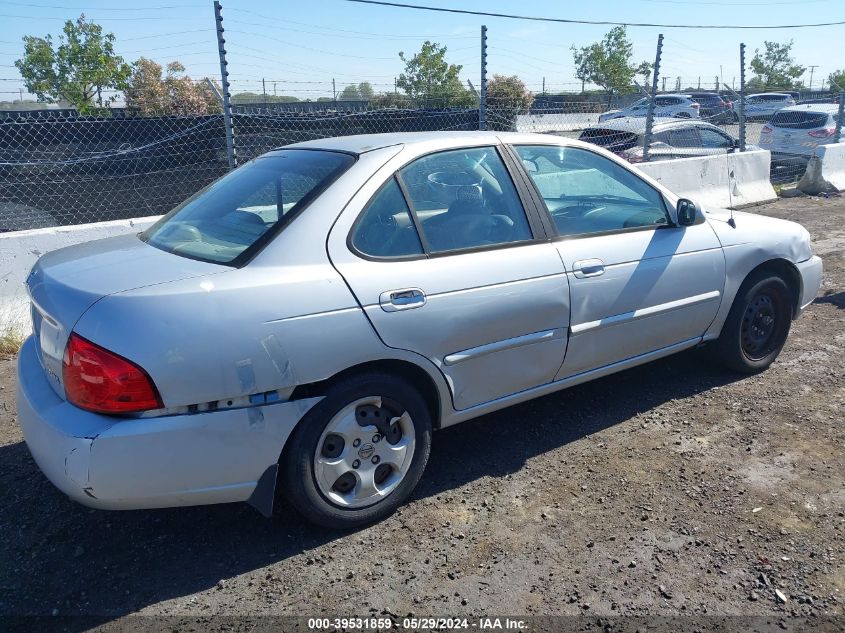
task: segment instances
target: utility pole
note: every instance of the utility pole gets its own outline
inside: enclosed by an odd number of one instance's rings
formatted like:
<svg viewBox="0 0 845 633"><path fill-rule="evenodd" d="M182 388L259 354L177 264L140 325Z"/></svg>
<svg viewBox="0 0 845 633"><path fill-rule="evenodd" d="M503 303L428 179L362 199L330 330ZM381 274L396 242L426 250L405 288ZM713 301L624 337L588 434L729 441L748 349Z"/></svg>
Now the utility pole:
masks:
<svg viewBox="0 0 845 633"><path fill-rule="evenodd" d="M745 97L746 93L745 80L745 43L740 43L740 92L739 117L739 137L740 151L744 152L746 148L746 129L745 106Z"/></svg>
<svg viewBox="0 0 845 633"><path fill-rule="evenodd" d="M234 169L237 165L237 160L235 150L233 124L232 119L228 75L226 56L222 11L222 7L219 0L214 0L214 8L215 20L221 76L222 88L224 123L224 127L226 140L228 165L230 169Z"/></svg>
<svg viewBox="0 0 845 633"><path fill-rule="evenodd" d="M266 110L268 106L267 102L267 98L266 87L265 78L262 78L262 82L263 102L263 106Z"/></svg>
<svg viewBox="0 0 845 633"><path fill-rule="evenodd" d="M335 104L335 108L337 105L337 98L336 85L335 78L332 79L333 100Z"/></svg>
<svg viewBox="0 0 845 633"><path fill-rule="evenodd" d="M274 97L277 97L277 89L276 91L277 82L274 81L273 84L273 93Z"/></svg>
<svg viewBox="0 0 845 633"><path fill-rule="evenodd" d="M662 79L662 87L661 92L666 92L666 83L667 79L668 78L664 77Z"/></svg>
<svg viewBox="0 0 845 633"><path fill-rule="evenodd" d="M651 94L648 105L645 129L643 139L643 161L648 163L649 157L649 151L652 138L653 125L655 102L658 86L658 82L662 52L663 40L663 34L659 34L658 39L652 81Z"/></svg>
<svg viewBox="0 0 845 633"><path fill-rule="evenodd" d="M818 67L818 65L812 65L808 66L810 70L810 78L809 83L808 90L812 90L813 78L814 73L814 69Z"/></svg>
<svg viewBox="0 0 845 633"><path fill-rule="evenodd" d="M542 93L544 97L546 92L545 87L545 77L543 77L542 80Z"/></svg>
<svg viewBox="0 0 845 633"><path fill-rule="evenodd" d="M486 25L481 25L481 69L480 88L479 111L479 130L487 130L486 117L487 85L487 29Z"/></svg>

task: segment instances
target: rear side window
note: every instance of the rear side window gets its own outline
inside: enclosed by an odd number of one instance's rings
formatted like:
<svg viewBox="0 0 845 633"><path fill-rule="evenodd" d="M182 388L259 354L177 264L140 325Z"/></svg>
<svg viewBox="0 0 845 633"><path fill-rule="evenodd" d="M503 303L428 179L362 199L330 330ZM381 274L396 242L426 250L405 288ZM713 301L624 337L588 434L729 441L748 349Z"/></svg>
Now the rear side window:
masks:
<svg viewBox="0 0 845 633"><path fill-rule="evenodd" d="M494 146L444 151L421 157L403 168L386 183L365 207L352 229L350 243L353 249L364 255L381 258L395 258L442 253L531 241L533 237L521 200L502 160Z"/></svg>
<svg viewBox="0 0 845 633"><path fill-rule="evenodd" d="M693 127L687 127L674 129L669 131L669 144L674 147L683 148L688 148L701 147L701 140L697 129Z"/></svg>
<svg viewBox="0 0 845 633"><path fill-rule="evenodd" d="M432 254L471 248L479 248L532 240L532 234L525 212L515 187L495 147L479 147L445 151L422 157L400 170L399 175L405 185L411 209L420 225L428 248Z"/></svg>
<svg viewBox="0 0 845 633"><path fill-rule="evenodd" d="M593 128L586 130L580 135L579 139L607 149L614 152L624 151L632 148L639 144L639 138L637 133L610 129Z"/></svg>
<svg viewBox="0 0 845 633"><path fill-rule="evenodd" d="M395 178L391 178L377 193L364 210L352 232L351 243L356 250L365 255L388 258L422 255L423 249L407 203Z"/></svg>
<svg viewBox="0 0 845 633"><path fill-rule="evenodd" d="M233 264L253 246L258 247L263 237L279 229L290 220L321 191L332 182L355 161L354 157L339 152L307 150L280 150L254 160L231 172L178 206L142 234L141 238L154 247L179 255L212 263Z"/></svg>
<svg viewBox="0 0 845 633"><path fill-rule="evenodd" d="M805 111L801 112L791 111L780 111L775 114L770 121L770 125L781 128L800 129L810 129L826 127L828 123L829 114L826 112L817 112Z"/></svg>

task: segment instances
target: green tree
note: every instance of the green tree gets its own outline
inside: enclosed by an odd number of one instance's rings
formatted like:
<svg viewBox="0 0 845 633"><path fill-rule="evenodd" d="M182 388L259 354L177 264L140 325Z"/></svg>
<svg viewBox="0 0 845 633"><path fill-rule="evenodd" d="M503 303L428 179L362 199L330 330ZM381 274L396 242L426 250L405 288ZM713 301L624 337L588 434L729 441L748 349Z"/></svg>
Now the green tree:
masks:
<svg viewBox="0 0 845 633"><path fill-rule="evenodd" d="M135 62L126 90L126 103L128 107L137 109L145 116L177 115L182 116L207 114L221 112L222 108L216 96L206 82L196 82L184 74L185 68L179 61L168 63L164 76L160 64L142 57Z"/></svg>
<svg viewBox="0 0 845 633"><path fill-rule="evenodd" d="M507 76L494 74L487 86L487 99L489 128L499 130L513 130L517 115L526 113L532 105L534 98L533 94L529 91L523 81L517 75Z"/></svg>
<svg viewBox="0 0 845 633"><path fill-rule="evenodd" d="M351 84L346 86L338 96L338 99L343 100L360 100L361 97L358 86L354 84Z"/></svg>
<svg viewBox="0 0 845 633"><path fill-rule="evenodd" d="M575 76L582 81L582 85L590 83L600 86L611 95L634 92L633 78L638 75L647 75L651 70L651 64L643 62L637 65L632 64L633 44L627 37L626 27L618 26L611 29L600 41L581 48L571 47L575 68Z"/></svg>
<svg viewBox="0 0 845 633"><path fill-rule="evenodd" d="M827 77L830 85L830 90L837 93L845 91L845 69L837 69Z"/></svg>
<svg viewBox="0 0 845 633"><path fill-rule="evenodd" d="M795 63L791 53L794 41L790 40L783 44L775 42L765 41L763 53L757 49L750 65L756 77L752 79L759 79L758 84L762 90L782 89L791 89L796 87L796 80L805 72L806 68Z"/></svg>
<svg viewBox="0 0 845 633"><path fill-rule="evenodd" d="M15 62L29 92L36 95L39 101L53 103L63 99L82 113L89 113L116 100L118 95L104 97L103 92L108 90L119 91L126 87L132 69L120 56L115 54L113 46L115 36L111 33L104 34L101 26L87 21L83 13L76 21L66 21L56 47L50 34L44 37L25 36L23 40L25 47L24 56Z"/></svg>
<svg viewBox="0 0 845 633"><path fill-rule="evenodd" d="M369 100L373 98L375 93L372 85L368 82L361 82L358 86L358 91L361 99L365 100Z"/></svg>
<svg viewBox="0 0 845 633"><path fill-rule="evenodd" d="M425 41L419 52L409 59L401 51L398 56L405 64L405 71L398 77L397 87L403 90L408 97L414 101L435 100L445 105L464 107L474 105L475 99L463 86L459 77L462 66L448 63L445 59L447 48L431 41Z"/></svg>

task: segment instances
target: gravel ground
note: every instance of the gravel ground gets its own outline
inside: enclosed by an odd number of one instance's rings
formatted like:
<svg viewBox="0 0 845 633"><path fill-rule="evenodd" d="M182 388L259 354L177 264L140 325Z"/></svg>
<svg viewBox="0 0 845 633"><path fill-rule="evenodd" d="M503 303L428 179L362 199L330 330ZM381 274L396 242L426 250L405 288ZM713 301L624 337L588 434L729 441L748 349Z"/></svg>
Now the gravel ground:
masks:
<svg viewBox="0 0 845 633"><path fill-rule="evenodd" d="M127 614L176 615L191 619L219 615L473 615L505 614L538 615L843 615L845 611L845 433L843 426L845 335L843 316L845 308L845 198L783 200L755 211L804 223L827 267L821 296L795 324L781 359L763 375L739 378L710 365L700 351L681 354L437 432L429 468L412 500L385 522L353 533L340 534L307 526L285 506L269 521L245 505L125 512L93 511L67 500L41 474L28 454L15 418L13 360L0 361L0 614L93 615L101 622L125 622Z"/></svg>

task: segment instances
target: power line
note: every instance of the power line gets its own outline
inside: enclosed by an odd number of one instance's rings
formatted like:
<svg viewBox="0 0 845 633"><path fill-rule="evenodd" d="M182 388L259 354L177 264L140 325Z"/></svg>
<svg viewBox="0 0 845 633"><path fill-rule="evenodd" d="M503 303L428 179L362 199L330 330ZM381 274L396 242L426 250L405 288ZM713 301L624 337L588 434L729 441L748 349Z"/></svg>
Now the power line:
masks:
<svg viewBox="0 0 845 633"><path fill-rule="evenodd" d="M603 20L585 20L543 17L500 13L419 5L378 0L346 0L344 1L364 4L450 13L521 20L573 24L604 25L642 27L695 29L785 29L819 27L844 25L845 21L841 21L806 24L778 25L765 26L755 25L702 25L626 22Z"/></svg>
<svg viewBox="0 0 845 633"><path fill-rule="evenodd" d="M133 7L121 8L102 6L91 6L85 7L61 5L49 5L26 2L18 2L4 1L3 4L25 7L36 8L59 9L82 11L143 11L190 8L194 8L205 7L205 5L196 4L178 5Z"/></svg>

